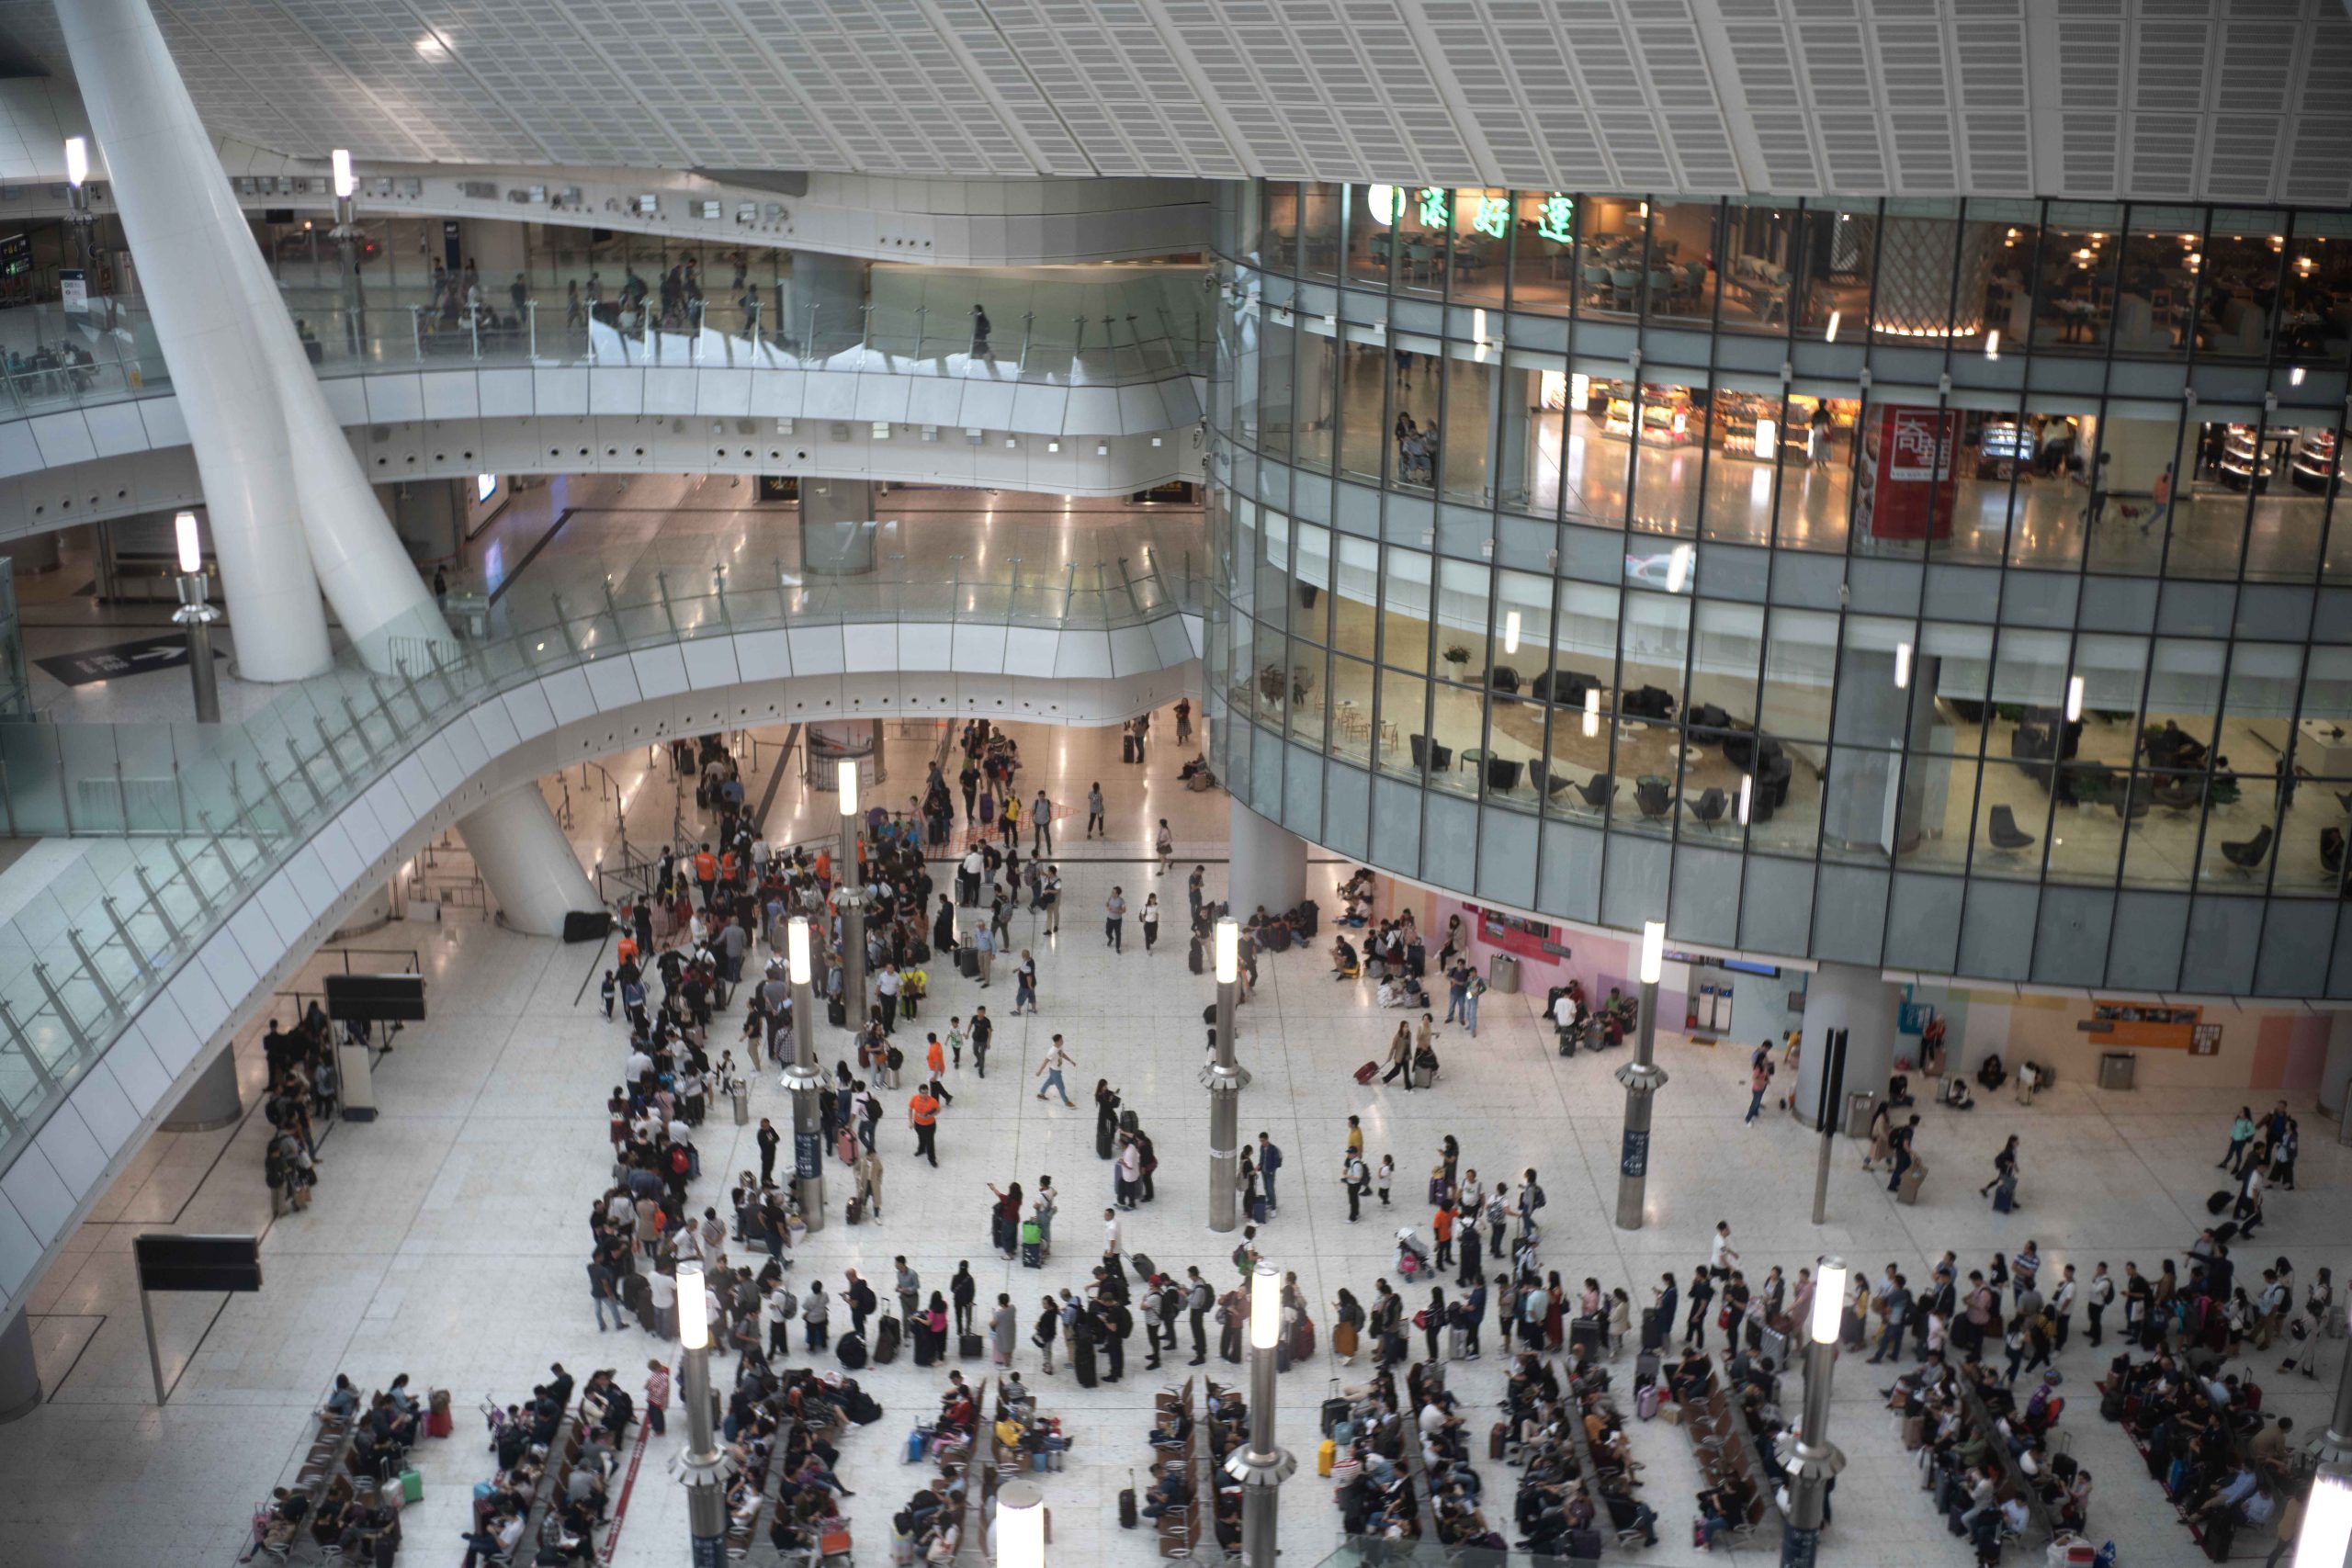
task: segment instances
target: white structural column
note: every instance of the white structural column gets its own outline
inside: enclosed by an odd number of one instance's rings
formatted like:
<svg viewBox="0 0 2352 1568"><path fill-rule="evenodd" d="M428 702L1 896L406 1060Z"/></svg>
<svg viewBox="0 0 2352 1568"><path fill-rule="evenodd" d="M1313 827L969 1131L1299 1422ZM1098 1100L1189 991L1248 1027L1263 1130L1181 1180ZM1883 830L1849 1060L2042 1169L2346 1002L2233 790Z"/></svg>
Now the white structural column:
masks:
<svg viewBox="0 0 2352 1568"><path fill-rule="evenodd" d="M267 345L251 330L239 256L254 250L247 226L230 210L226 176L144 0L79 0L58 10L82 96L99 145L202 479L214 547L233 615L238 671L252 681L291 681L319 672L330 662L329 641L294 486L290 438Z"/></svg>
<svg viewBox="0 0 2352 1568"><path fill-rule="evenodd" d="M172 1132L204 1132L232 1124L243 1114L234 1052L225 1048L197 1078L161 1123L162 1130Z"/></svg>
<svg viewBox="0 0 2352 1568"><path fill-rule="evenodd" d="M323 590L345 632L371 668L391 668L390 637L445 639L447 626L385 514L322 390L145 0L79 0L60 11L71 52L198 457L235 626L241 672L256 679L293 679L324 667L328 649L317 588Z"/></svg>
<svg viewBox="0 0 2352 1568"><path fill-rule="evenodd" d="M603 908L595 890L548 806L536 780L500 795L458 822L458 829L488 889L510 927L533 934L560 935L567 914Z"/></svg>
<svg viewBox="0 0 2352 1568"><path fill-rule="evenodd" d="M1844 1094L1871 1089L1883 1095L1890 1076L1901 1000L1898 987L1883 978L1877 971L1847 964L1822 964L1809 978L1804 992L1803 1039L1794 1109L1799 1121L1811 1127L1815 1122L1822 1073L1828 1058L1827 1032L1839 1028L1848 1031L1847 1054L1842 1086ZM1842 1115L1843 1106L1833 1108L1833 1117Z"/></svg>
<svg viewBox="0 0 2352 1568"><path fill-rule="evenodd" d="M1227 880L1228 900L1234 917L1245 922L1261 905L1272 914L1294 908L1305 897L1307 842L1249 808L1237 797L1230 800L1230 863Z"/></svg>
<svg viewBox="0 0 2352 1568"><path fill-rule="evenodd" d="M40 1405L42 1392L29 1329L27 1308L19 1304L0 1325L0 1424L9 1423L27 1416Z"/></svg>

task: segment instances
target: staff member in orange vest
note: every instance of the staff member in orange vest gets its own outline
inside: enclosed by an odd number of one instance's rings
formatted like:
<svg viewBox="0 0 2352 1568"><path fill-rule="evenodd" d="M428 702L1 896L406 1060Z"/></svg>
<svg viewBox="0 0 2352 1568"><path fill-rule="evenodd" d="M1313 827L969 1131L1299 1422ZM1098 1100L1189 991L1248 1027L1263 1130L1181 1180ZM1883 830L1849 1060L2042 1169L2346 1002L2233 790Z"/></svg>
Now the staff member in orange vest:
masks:
<svg viewBox="0 0 2352 1568"><path fill-rule="evenodd" d="M709 907L718 874L718 863L707 842L703 842L694 857L694 874L702 895L703 906L707 910Z"/></svg>
<svg viewBox="0 0 2352 1568"><path fill-rule="evenodd" d="M909 1118L916 1134L916 1155L926 1158L934 1169L938 1164L935 1149L935 1123L941 1107L940 1100L932 1093L932 1085L927 1081L919 1086L909 1103Z"/></svg>

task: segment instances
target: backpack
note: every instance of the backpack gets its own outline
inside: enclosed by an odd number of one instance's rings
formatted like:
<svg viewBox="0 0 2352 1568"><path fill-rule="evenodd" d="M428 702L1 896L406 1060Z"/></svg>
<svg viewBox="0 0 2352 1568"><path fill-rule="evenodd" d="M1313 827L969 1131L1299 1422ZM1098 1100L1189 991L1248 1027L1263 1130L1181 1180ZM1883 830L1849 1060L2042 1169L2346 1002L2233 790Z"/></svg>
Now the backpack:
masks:
<svg viewBox="0 0 2352 1568"><path fill-rule="evenodd" d="M1205 1281L1197 1283L1193 1287L1186 1303L1187 1310L1194 1312L1205 1312L1214 1304L1215 1297Z"/></svg>
<svg viewBox="0 0 2352 1568"><path fill-rule="evenodd" d="M1530 1201L1531 1212L1541 1209L1545 1206L1547 1199L1540 1184L1535 1184L1530 1190L1532 1194Z"/></svg>

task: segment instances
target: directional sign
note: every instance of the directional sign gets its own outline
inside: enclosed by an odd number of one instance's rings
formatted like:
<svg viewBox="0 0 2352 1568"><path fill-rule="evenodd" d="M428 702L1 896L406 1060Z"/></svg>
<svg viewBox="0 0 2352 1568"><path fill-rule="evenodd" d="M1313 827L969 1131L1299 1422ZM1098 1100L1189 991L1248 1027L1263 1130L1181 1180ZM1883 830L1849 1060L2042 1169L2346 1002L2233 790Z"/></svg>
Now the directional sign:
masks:
<svg viewBox="0 0 2352 1568"><path fill-rule="evenodd" d="M189 661L188 649L184 634L175 632L98 648L38 659L34 662L63 684L76 687L154 671L184 668ZM215 659L226 656L217 648L213 651Z"/></svg>

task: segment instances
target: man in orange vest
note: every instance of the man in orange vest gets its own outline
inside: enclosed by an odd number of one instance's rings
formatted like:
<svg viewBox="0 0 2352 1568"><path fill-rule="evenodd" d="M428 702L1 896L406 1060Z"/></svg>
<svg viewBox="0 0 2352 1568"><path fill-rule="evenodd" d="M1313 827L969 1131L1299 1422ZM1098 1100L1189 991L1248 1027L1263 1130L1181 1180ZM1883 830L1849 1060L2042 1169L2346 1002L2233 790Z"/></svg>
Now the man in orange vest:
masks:
<svg viewBox="0 0 2352 1568"><path fill-rule="evenodd" d="M694 874L702 895L703 908L709 908L718 874L718 861L707 841L701 844L694 858Z"/></svg>
<svg viewBox="0 0 2352 1568"><path fill-rule="evenodd" d="M935 1150L935 1124L941 1103L931 1092L931 1085L926 1082L918 1087L909 1104L910 1121L915 1131L917 1141L916 1152L919 1156L926 1158L934 1168L938 1166Z"/></svg>

